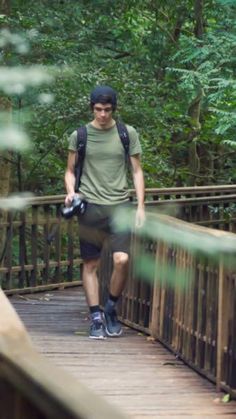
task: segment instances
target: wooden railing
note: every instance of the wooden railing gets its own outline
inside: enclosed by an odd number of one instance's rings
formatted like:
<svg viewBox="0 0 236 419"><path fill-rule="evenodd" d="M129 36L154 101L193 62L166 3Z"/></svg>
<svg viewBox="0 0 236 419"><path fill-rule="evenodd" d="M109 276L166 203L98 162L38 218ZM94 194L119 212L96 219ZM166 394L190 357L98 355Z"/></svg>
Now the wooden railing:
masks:
<svg viewBox="0 0 236 419"><path fill-rule="evenodd" d="M125 419L125 416L114 407L88 389L77 380L67 374L62 370L56 367L53 367L49 361L38 354L34 349L31 343L28 335L22 323L7 299L0 289L0 304L1 308L0 329L0 392L1 396L0 419L50 419L54 418L59 419L86 419L90 418L99 419Z"/></svg>
<svg viewBox="0 0 236 419"><path fill-rule="evenodd" d="M28 206L24 212L18 211L8 214L7 222L0 224L0 235L4 230L5 236L5 245L0 256L2 262L0 266L0 284L5 290L22 289L29 290L30 288L41 290L49 288L58 287L60 283L64 283L64 286L71 285L72 280L75 285L79 283L80 279L81 260L79 250L79 228L78 223L75 217L70 221L66 221L61 217L60 208L64 200L64 196L52 196L50 197L39 197L28 200Z"/></svg>
<svg viewBox="0 0 236 419"><path fill-rule="evenodd" d="M235 330L236 320L236 275L233 266L225 264L225 251L219 252L217 258L212 258L207 251L200 256L179 243L171 242L160 237L155 238L143 235L134 237L132 251L133 255L128 286L121 301L120 312L121 319L128 324L152 335L160 340L179 356L197 370L216 382L218 387L225 388L236 396L236 334ZM60 215L60 208L65 196L35 197L28 201L28 209L24 212L9 213L7 221L0 225L0 232L6 235L5 246L0 255L2 263L0 267L1 286L9 293L24 292L77 284L81 284L80 277L81 261L79 251L79 227L76 219L65 222ZM207 223L226 230L235 231L234 210L236 191L236 185L219 187L155 189L146 191L147 207L150 212L149 218L157 220L164 216L166 225L170 224L174 230L178 225L177 234L181 239L184 232L193 232L198 238L200 233L202 242L214 237L217 243L229 243L236 248L235 236L231 233L207 229L196 225L198 223ZM101 266L103 297L106 292L112 266L112 257L105 250ZM136 269L137 264L134 255L144 254L149 257L151 280L146 280L140 270ZM170 208L170 212L185 220L194 222L195 226L160 214ZM180 287L176 279L182 275L186 280L184 286ZM162 271L163 265L171 267L163 279ZM134 200L133 190L131 196Z"/></svg>
<svg viewBox="0 0 236 419"><path fill-rule="evenodd" d="M28 200L28 207L24 212L16 211L9 213L6 222L0 223L0 234L5 236L5 244L0 251L0 285L6 290L12 291L14 289L19 290L57 288L62 281L66 285L76 284L80 280L81 260L79 250L79 227L75 218L69 222L62 219L60 213L60 207L64 200L64 195L59 196L37 197ZM235 215L236 185L224 185L218 186L154 189L146 189L146 204L155 212L163 212L190 222L198 223L224 230L235 231ZM130 190L131 200L135 201L134 190Z"/></svg>
<svg viewBox="0 0 236 419"><path fill-rule="evenodd" d="M146 202L148 206L158 210L158 212L162 212L189 222L208 226L213 228L236 232L236 185L223 185L219 186L184 187L149 189L146 190ZM135 191L131 189L131 196L135 202Z"/></svg>
<svg viewBox="0 0 236 419"><path fill-rule="evenodd" d="M147 223L150 227L143 234L134 235L132 245L132 260L127 287L123 294L119 309L120 319L126 324L151 335L159 340L192 367L213 381L217 383L217 387L226 390L236 397L236 263L235 258L236 238L234 234L193 225L164 215L149 213ZM105 302L112 266L112 258L109 253L109 249L105 249L101 266L102 297Z"/></svg>

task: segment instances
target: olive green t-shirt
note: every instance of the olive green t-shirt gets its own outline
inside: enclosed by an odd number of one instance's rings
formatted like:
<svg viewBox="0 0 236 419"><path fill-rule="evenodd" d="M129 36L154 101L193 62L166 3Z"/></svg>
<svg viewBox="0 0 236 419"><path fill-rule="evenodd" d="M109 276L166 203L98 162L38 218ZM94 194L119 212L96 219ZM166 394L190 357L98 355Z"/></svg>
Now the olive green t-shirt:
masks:
<svg viewBox="0 0 236 419"><path fill-rule="evenodd" d="M127 184L125 155L124 148L118 133L116 125L106 130L97 129L90 123L86 125L87 129L87 140L86 151L80 186L80 191L89 202L97 204L117 204L128 200L128 191ZM137 132L132 126L126 125L129 135L130 140L129 151L130 156L141 153L141 147ZM77 135L77 131L74 131L69 138L69 150L76 151Z"/></svg>

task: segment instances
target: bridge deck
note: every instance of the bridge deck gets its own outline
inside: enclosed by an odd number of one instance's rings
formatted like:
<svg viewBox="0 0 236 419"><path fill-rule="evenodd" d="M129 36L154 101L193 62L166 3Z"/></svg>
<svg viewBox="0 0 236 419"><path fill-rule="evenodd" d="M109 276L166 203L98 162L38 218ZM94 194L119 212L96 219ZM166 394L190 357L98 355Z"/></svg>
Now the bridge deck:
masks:
<svg viewBox="0 0 236 419"><path fill-rule="evenodd" d="M107 339L103 341L93 341L86 336L89 325L88 313L82 287L68 289L44 293L10 297L10 300L28 329L35 347L41 353L50 359L53 363L66 370L96 392L128 414L130 418L140 419L145 418L149 419L163 417L176 419L185 417L212 418L216 416L220 418L236 418L236 401L222 403L223 394L216 392L213 385L186 366L160 344L152 341L146 336L128 328L124 328L124 335L117 339Z"/></svg>

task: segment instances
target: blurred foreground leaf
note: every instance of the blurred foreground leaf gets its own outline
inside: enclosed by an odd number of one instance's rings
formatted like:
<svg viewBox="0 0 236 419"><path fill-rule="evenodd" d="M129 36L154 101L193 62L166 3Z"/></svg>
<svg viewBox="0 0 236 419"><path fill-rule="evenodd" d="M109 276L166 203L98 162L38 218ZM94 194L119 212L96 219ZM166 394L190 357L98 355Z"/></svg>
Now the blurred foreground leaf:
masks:
<svg viewBox="0 0 236 419"><path fill-rule="evenodd" d="M27 135L19 126L11 124L11 125L0 126L0 149L14 150L19 151L23 151L29 148L30 145L28 136Z"/></svg>
<svg viewBox="0 0 236 419"><path fill-rule="evenodd" d="M24 193L20 194L12 195L6 198L0 198L0 208L4 210L22 210L28 206L29 204L29 199L33 197L33 194L29 193Z"/></svg>
<svg viewBox="0 0 236 419"><path fill-rule="evenodd" d="M223 403L227 403L230 402L230 394L227 394L223 396L222 401Z"/></svg>
<svg viewBox="0 0 236 419"><path fill-rule="evenodd" d="M166 284L173 285L177 283L180 287L185 287L188 282L192 280L192 271L189 269L185 270L178 266L159 262L158 263L152 255L138 254L135 258L135 275L140 276L148 281L158 280L159 281Z"/></svg>
<svg viewBox="0 0 236 419"><path fill-rule="evenodd" d="M22 66L16 67L0 67L0 88L4 93L12 95L13 94L21 95L25 92L27 88L32 87L37 87L44 83L51 83L53 79L52 75L42 66L28 66L30 67Z"/></svg>

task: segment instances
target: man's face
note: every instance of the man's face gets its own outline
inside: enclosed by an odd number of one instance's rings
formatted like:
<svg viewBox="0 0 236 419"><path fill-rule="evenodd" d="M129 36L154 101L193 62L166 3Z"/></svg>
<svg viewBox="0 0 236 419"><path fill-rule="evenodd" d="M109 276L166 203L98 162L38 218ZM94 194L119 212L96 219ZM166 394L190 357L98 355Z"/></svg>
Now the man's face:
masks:
<svg viewBox="0 0 236 419"><path fill-rule="evenodd" d="M112 119L112 105L110 104L106 104L96 103L93 108L94 115L95 119L100 126L105 126L109 124L109 123Z"/></svg>

